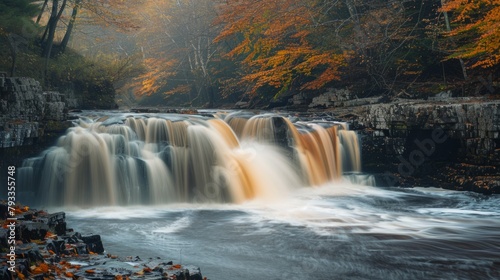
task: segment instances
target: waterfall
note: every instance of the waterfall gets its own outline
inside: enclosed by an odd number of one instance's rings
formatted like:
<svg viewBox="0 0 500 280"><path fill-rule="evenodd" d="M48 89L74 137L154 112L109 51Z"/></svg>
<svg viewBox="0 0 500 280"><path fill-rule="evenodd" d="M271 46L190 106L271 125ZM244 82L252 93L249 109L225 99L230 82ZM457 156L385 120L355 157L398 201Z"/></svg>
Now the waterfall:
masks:
<svg viewBox="0 0 500 280"><path fill-rule="evenodd" d="M71 205L83 206L106 205L135 205L186 202L206 203L211 202L241 202L253 199L269 199L278 198L291 190L307 186L318 186L330 181L339 180L344 172L359 172L361 165L359 141L356 133L348 130L346 124L326 121L294 122L282 116L273 114L255 115L248 113L232 113L226 116L222 115L213 118L187 115L121 116L99 119L93 122L81 122L59 139L55 147L48 149L38 157L26 160L19 173L24 175L19 179L20 186L44 205L56 206Z"/></svg>

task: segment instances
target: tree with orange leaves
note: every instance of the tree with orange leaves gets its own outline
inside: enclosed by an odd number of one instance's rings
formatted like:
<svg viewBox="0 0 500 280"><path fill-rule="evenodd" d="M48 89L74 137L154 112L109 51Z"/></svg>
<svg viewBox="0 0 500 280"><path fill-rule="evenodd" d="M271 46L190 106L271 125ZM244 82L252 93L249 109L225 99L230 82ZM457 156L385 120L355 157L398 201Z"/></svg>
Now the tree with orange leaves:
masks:
<svg viewBox="0 0 500 280"><path fill-rule="evenodd" d="M302 90L313 90L321 88L330 82L340 78L340 70L350 53L338 48L338 44L318 42L317 38L326 34L317 34L326 30L322 28L323 6L323 1L301 1L297 0L275 1L260 0L256 1L242 0L244 1L228 1L220 6L221 12L217 22L224 25L223 30L216 39L217 42L226 42L232 46L227 53L227 57L240 61L244 71L242 75L240 85L247 88L247 93L255 95L260 89L266 88L270 89L275 88L276 96L287 91L292 87L297 87Z"/></svg>
<svg viewBox="0 0 500 280"><path fill-rule="evenodd" d="M500 1L496 0L449 0L444 2L442 9L445 12L451 12L453 28L450 28L449 35L464 43L455 50L448 58L458 58L470 60L470 67L474 68L477 67L488 68L499 64L500 60Z"/></svg>
<svg viewBox="0 0 500 280"><path fill-rule="evenodd" d="M204 101L210 106L213 102L213 92L214 82L212 78L214 72L213 62L218 50L213 40L218 33L218 27L212 24L216 15L215 0L151 0L144 6L144 28L136 35L144 40L138 43L143 53L146 72L135 80L139 81L138 95L151 95L159 92L167 94L184 93L190 96L191 102Z"/></svg>

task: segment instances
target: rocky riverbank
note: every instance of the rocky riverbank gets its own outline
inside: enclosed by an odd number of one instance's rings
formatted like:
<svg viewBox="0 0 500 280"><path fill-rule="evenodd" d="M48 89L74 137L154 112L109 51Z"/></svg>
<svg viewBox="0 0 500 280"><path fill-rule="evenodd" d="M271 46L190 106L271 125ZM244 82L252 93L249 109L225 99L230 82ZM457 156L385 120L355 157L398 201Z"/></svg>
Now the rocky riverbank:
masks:
<svg viewBox="0 0 500 280"><path fill-rule="evenodd" d="M199 267L177 264L159 257L154 259L142 259L138 256L129 256L121 257L107 253L101 241L100 235L83 235L67 227L64 212L50 214L45 211L36 210L21 206L8 207L6 203L1 203L0 208L0 219L3 226L0 230L0 279L110 279L114 280L129 279L165 279L204 280Z"/></svg>
<svg viewBox="0 0 500 280"><path fill-rule="evenodd" d="M67 113L65 96L57 92L43 91L39 82L31 78L11 77L0 77L0 148L8 148L31 145L48 133L64 130L69 124L64 123L67 119Z"/></svg>
<svg viewBox="0 0 500 280"><path fill-rule="evenodd" d="M67 103L70 102L64 95L57 92L43 91L39 82L31 78L13 77L0 77L0 170L5 171L8 166L21 166L22 162L24 158L36 156L41 152L52 145L60 135L73 124L68 119ZM0 172L1 187L5 181L6 183L5 172ZM1 188L0 192L0 196L6 192L6 188Z"/></svg>
<svg viewBox="0 0 500 280"><path fill-rule="evenodd" d="M335 114L339 119L351 121L351 129L357 130L362 141L363 172L376 174L378 186L430 186L458 190L465 190L489 194L500 193L500 101L481 98L453 98L447 97L424 100L398 99L390 102L358 106L347 106L327 109ZM364 103L361 99L354 103Z"/></svg>

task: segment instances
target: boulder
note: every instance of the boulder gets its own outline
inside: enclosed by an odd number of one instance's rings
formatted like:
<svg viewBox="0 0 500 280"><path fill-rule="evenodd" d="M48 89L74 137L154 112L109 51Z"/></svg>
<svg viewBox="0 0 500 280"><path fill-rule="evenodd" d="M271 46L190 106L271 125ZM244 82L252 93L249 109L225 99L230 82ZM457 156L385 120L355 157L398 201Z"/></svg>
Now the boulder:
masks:
<svg viewBox="0 0 500 280"><path fill-rule="evenodd" d="M90 236L82 236L81 238L84 243L88 246L88 250L92 252L100 254L104 252L104 250L100 235L92 235Z"/></svg>
<svg viewBox="0 0 500 280"><path fill-rule="evenodd" d="M49 230L49 226L47 224L36 222L28 221L24 221L24 222L20 224L19 229L20 233L20 237L24 240L30 241L31 240L43 240Z"/></svg>

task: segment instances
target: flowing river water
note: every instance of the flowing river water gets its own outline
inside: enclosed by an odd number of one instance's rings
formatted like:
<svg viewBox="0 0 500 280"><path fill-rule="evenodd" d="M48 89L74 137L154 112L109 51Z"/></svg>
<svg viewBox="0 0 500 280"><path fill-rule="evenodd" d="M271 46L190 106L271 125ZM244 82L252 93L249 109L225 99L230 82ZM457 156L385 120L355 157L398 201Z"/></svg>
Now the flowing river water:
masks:
<svg viewBox="0 0 500 280"><path fill-rule="evenodd" d="M183 264L195 264L201 267L203 273L211 279L500 279L500 197L434 189L386 189L357 185L347 182L337 182L314 189L307 189L296 191L274 201L253 201L240 204L218 204L206 205L176 204L160 207L113 207L69 211L68 220L78 231L101 233L107 251L124 256L157 257L166 257Z"/></svg>
<svg viewBox="0 0 500 280"><path fill-rule="evenodd" d="M491 196L429 188L402 189L377 187L369 175L360 173L361 158L357 136L346 124L322 120L303 120L273 115L252 115L244 112L212 117L169 115L148 116L119 114L90 118L81 122L60 139L57 145L36 158L28 159L20 170L23 195L44 207L66 210L68 223L80 232L101 234L106 250L110 253L125 256L160 257L184 264L193 264L201 267L202 273L212 279L500 279L500 195Z"/></svg>

